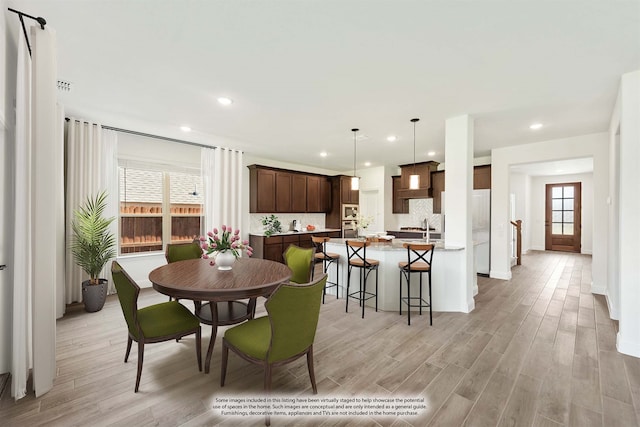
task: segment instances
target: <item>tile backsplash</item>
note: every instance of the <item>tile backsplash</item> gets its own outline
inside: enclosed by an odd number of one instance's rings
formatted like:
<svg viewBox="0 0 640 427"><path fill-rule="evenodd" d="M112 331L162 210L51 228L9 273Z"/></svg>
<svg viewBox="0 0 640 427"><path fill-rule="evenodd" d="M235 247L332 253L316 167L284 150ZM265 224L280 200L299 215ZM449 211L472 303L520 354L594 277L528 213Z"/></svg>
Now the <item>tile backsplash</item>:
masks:
<svg viewBox="0 0 640 427"><path fill-rule="evenodd" d="M426 217L431 228L435 228L437 232L441 232L441 214L433 214L433 199L429 198L430 199L413 199L409 200L409 214L400 216L399 223L400 227L418 227L422 226L422 222Z"/></svg>
<svg viewBox="0 0 640 427"><path fill-rule="evenodd" d="M282 224L283 231L288 231L290 228L293 220L299 220L304 227L309 224L313 225L318 229L325 229L325 214L319 213L281 214L275 214L276 216ZM272 214L250 214L250 233L262 233L264 230L261 220L266 216L270 216Z"/></svg>

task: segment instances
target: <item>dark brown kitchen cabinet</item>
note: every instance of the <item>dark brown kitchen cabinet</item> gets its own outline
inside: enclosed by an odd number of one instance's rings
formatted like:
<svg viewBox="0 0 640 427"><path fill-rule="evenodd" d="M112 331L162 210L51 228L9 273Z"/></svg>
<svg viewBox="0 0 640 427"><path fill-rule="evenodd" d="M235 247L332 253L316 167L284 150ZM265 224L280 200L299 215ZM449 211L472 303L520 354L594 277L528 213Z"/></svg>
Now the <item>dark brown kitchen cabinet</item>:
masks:
<svg viewBox="0 0 640 427"><path fill-rule="evenodd" d="M476 189L491 189L491 165L485 165L479 166L474 167L474 171L473 188Z"/></svg>
<svg viewBox="0 0 640 427"><path fill-rule="evenodd" d="M292 212L292 175L289 173L277 171L275 179L275 212Z"/></svg>
<svg viewBox="0 0 640 427"><path fill-rule="evenodd" d="M323 212L327 213L331 211L332 207L331 192L331 184L330 180L326 177L320 177L320 208L319 212Z"/></svg>
<svg viewBox="0 0 640 427"><path fill-rule="evenodd" d="M302 174L291 174L292 185L291 188L291 212L300 213L307 212L307 177Z"/></svg>
<svg viewBox="0 0 640 427"><path fill-rule="evenodd" d="M331 208L331 184L327 176L304 173L250 164L250 213L328 213Z"/></svg>
<svg viewBox="0 0 640 427"><path fill-rule="evenodd" d="M342 234L338 231L334 232L303 233L279 235L268 237L257 235L250 235L250 244L254 250L253 255L254 258L260 258L274 261L284 263L283 253L291 244L305 248L309 248L313 247L311 236L328 236L334 238L340 238Z"/></svg>
<svg viewBox="0 0 640 427"><path fill-rule="evenodd" d="M276 174L275 170L258 168L254 166L250 166L250 212L265 213L276 212Z"/></svg>
<svg viewBox="0 0 640 427"><path fill-rule="evenodd" d="M400 197L399 191L401 187L401 176L392 176L392 192L393 196L392 213L397 214L404 214L409 213L409 199L403 198Z"/></svg>
<svg viewBox="0 0 640 427"><path fill-rule="evenodd" d="M327 177L310 175L306 175L306 179L307 187L306 186L307 193L306 195L307 199L306 212L313 213L324 213L330 211L330 194L331 188L330 183Z"/></svg>
<svg viewBox="0 0 640 427"><path fill-rule="evenodd" d="M341 204L359 204L359 190L351 190L351 176L340 176L340 186Z"/></svg>
<svg viewBox="0 0 640 427"><path fill-rule="evenodd" d="M441 213L442 203L442 197L441 193L445 190L445 171L437 171L431 173L431 188L433 200L433 213Z"/></svg>

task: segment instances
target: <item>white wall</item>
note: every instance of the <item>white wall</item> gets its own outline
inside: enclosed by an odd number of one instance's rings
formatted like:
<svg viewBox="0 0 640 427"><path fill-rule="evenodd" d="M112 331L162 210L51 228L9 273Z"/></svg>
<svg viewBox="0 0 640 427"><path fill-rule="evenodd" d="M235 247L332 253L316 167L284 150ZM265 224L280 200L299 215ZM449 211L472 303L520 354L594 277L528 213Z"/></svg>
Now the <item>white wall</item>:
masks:
<svg viewBox="0 0 640 427"><path fill-rule="evenodd" d="M581 235L581 253L588 254L592 254L593 242L593 173L584 173L586 174L546 176L537 176L531 177L531 200L530 205L531 219L530 223L531 239L531 249L536 250L545 250L545 214L546 184L577 182L581 182L581 195L582 199L581 210L581 221L582 226Z"/></svg>
<svg viewBox="0 0 640 427"><path fill-rule="evenodd" d="M514 146L492 150L492 225L491 248L491 278L511 279L509 252L509 217L510 165L587 157L594 157L593 186L593 235L605 240L607 239L607 221L608 215L606 202L608 194L607 186L608 178L608 133L599 133ZM599 245L593 248L593 260L592 275L594 288L606 282L607 247Z"/></svg>
<svg viewBox="0 0 640 427"><path fill-rule="evenodd" d="M515 219L519 219L522 220L522 253L525 253L531 249L531 224L529 215L530 209L530 184L531 180L529 176L521 173L510 173L510 193L515 195Z"/></svg>

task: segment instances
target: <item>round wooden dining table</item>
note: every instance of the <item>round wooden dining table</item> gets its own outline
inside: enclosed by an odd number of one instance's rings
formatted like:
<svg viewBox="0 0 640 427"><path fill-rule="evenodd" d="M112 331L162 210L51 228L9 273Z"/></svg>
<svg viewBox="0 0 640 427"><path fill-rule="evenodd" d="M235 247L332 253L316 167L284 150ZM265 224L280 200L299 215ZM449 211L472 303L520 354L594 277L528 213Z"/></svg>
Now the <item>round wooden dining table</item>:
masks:
<svg viewBox="0 0 640 427"><path fill-rule="evenodd" d="M256 297L268 296L282 283L290 279L292 272L285 264L267 260L248 258L240 258L235 261L231 270L220 270L215 266L211 266L208 259L194 259L175 262L159 267L150 272L149 279L156 291L178 299L189 299L196 302L196 314L203 323L212 325L212 333L205 364L205 373L209 372L211 358L217 334L217 327L238 323L254 317ZM249 304L244 303L236 300L249 298ZM200 304L207 301L210 304Z"/></svg>

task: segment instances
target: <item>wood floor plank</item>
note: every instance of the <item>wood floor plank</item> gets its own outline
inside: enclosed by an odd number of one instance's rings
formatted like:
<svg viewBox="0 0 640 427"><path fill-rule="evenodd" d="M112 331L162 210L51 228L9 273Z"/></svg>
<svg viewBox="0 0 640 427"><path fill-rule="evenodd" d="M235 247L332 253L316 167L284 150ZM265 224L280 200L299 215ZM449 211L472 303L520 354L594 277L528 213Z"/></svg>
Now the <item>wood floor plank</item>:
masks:
<svg viewBox="0 0 640 427"><path fill-rule="evenodd" d="M575 404L571 404L570 413L569 426L574 427L603 427L603 417L602 413L593 411L591 410Z"/></svg>
<svg viewBox="0 0 640 427"><path fill-rule="evenodd" d="M640 425L633 406L604 395L603 399L604 415L604 425L607 427L623 427L636 426Z"/></svg>
<svg viewBox="0 0 640 427"><path fill-rule="evenodd" d="M473 402L453 392L435 416L429 425L434 427L447 426L460 426L466 417L472 406Z"/></svg>
<svg viewBox="0 0 640 427"><path fill-rule="evenodd" d="M616 352L599 351L600 369L600 378L602 386L602 394L627 404L632 404L631 392L628 383L624 364L624 360L621 354Z"/></svg>
<svg viewBox="0 0 640 427"><path fill-rule="evenodd" d="M536 412L537 401L542 382L540 379L521 374L516 382L515 386L500 420L499 427L516 426L529 426L533 422Z"/></svg>

